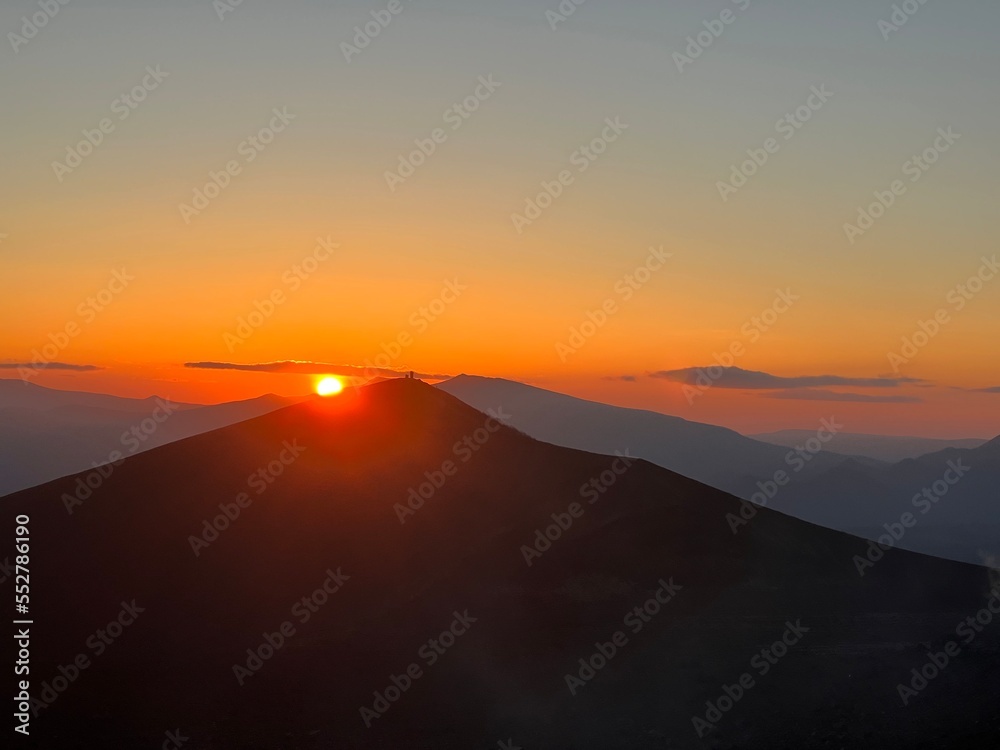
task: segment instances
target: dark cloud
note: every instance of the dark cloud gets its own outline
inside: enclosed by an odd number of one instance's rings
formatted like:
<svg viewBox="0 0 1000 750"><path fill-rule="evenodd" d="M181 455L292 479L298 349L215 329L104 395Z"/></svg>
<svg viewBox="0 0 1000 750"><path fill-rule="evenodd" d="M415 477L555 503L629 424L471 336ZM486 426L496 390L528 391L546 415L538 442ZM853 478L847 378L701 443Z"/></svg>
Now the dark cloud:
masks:
<svg viewBox="0 0 1000 750"><path fill-rule="evenodd" d="M976 389L976 392L987 393L1000 393L1000 386L996 386L998 387L993 387L980 389Z"/></svg>
<svg viewBox="0 0 1000 750"><path fill-rule="evenodd" d="M917 397L892 395L871 395L843 392L839 392L817 389L800 389L796 390L786 390L763 394L762 397L768 398L819 401L853 402L864 403L918 403L923 400Z"/></svg>
<svg viewBox="0 0 1000 750"><path fill-rule="evenodd" d="M50 370L75 371L80 372L100 370L105 368L93 365L82 365L58 362L40 363L22 363L0 362L0 369L16 369L25 368L33 371Z"/></svg>
<svg viewBox="0 0 1000 750"><path fill-rule="evenodd" d="M714 387L734 389L753 390L803 389L827 386L841 386L871 388L894 388L904 385L915 385L927 382L920 379L901 377L855 378L832 375L787 377L778 376L763 372L746 370L735 367L724 368L711 366L702 368L687 368L654 372L649 376L691 385L710 383Z"/></svg>
<svg viewBox="0 0 1000 750"><path fill-rule="evenodd" d="M637 376L633 375L623 375L619 376L607 376L602 379L609 381L616 381L627 382L632 383L637 382Z"/></svg>
<svg viewBox="0 0 1000 750"><path fill-rule="evenodd" d="M323 374L362 378L366 380L377 377L403 377L408 371L385 368L348 365L306 361L278 361L276 362L246 364L219 362L193 362L185 363L185 367L191 368L293 374ZM430 380L450 379L451 375L416 372L415 377Z"/></svg>

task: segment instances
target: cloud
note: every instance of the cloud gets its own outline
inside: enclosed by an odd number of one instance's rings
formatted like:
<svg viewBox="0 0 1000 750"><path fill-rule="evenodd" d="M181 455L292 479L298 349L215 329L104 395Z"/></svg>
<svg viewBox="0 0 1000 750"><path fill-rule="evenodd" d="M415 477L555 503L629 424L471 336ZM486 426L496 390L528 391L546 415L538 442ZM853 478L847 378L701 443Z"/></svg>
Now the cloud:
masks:
<svg viewBox="0 0 1000 750"><path fill-rule="evenodd" d="M976 392L987 393L996 393L1000 394L1000 386L996 387L992 387L980 389L976 389L975 388Z"/></svg>
<svg viewBox="0 0 1000 750"><path fill-rule="evenodd" d="M32 363L0 362L0 369L16 369L25 368L33 371L48 370L76 371L81 372L100 370L105 368L93 365L82 365L58 362L41 363L37 365Z"/></svg>
<svg viewBox="0 0 1000 750"><path fill-rule="evenodd" d="M275 362L248 364L217 362L188 362L183 366L190 368L290 374L320 374L362 378L366 380L376 377L403 377L408 371L385 368L348 365L306 361L279 361ZM414 376L421 379L434 380L449 379L451 375L416 372Z"/></svg>
<svg viewBox="0 0 1000 750"><path fill-rule="evenodd" d="M649 377L664 379L691 385L698 385L707 382L716 387L733 389L752 390L802 389L826 386L842 386L872 388L894 388L904 385L915 385L927 382L920 379L901 377L855 378L832 375L787 377L778 376L763 372L745 370L737 367L722 368L718 367L692 368L650 372Z"/></svg>
<svg viewBox="0 0 1000 750"><path fill-rule="evenodd" d="M763 394L762 397L768 398L819 401L853 402L866 403L918 403L923 400L917 397L893 395L870 395L832 391L817 389L799 389L797 390L786 390Z"/></svg>
<svg viewBox="0 0 1000 750"><path fill-rule="evenodd" d="M637 377L634 375L623 375L619 376L607 376L602 379L609 381L617 381L633 383L637 381Z"/></svg>

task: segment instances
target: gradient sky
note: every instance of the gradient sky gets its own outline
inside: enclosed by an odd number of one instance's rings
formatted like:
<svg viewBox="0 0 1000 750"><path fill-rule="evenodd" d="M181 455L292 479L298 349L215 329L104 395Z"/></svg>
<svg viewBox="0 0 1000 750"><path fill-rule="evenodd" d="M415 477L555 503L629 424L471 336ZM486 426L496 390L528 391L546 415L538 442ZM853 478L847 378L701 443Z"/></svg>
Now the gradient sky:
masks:
<svg viewBox="0 0 1000 750"><path fill-rule="evenodd" d="M404 332L414 337L390 366L441 374L473 373L515 378L579 395L754 431L810 427L836 413L849 431L987 437L1000 433L1000 393L978 392L1000 386L1000 275L958 309L945 298L997 253L995 180L999 172L998 4L982 0L928 3L886 40L877 24L893 12L889 2L586 2L553 31L545 14L560 2L401 0L402 12L348 64L341 48L387 1L245 0L221 21L210 0L73 0L15 52L10 39L39 5L15 0L0 9L0 130L0 269L0 362L25 362L72 320L82 326L57 361L102 368L86 372L45 369L33 381L43 385L207 402L310 390L309 375L184 368L186 362L260 363L288 359L361 366ZM745 390L717 385L689 403L677 379L649 374L708 365L735 341L747 345L735 366L787 378L828 375L868 379L890 374L921 381L877 388L849 385ZM571 356L560 358L555 347L609 296L622 303L599 332ZM448 137L405 183L390 191L384 174L439 126ZM573 172L573 183L521 234L510 218L564 169ZM723 202L717 183L772 136L781 146L738 192ZM243 171L188 224L177 208L234 158ZM107 116L115 130L60 183L51 165ZM887 356L942 307L950 313L940 332L895 374ZM224 335L275 288L287 293L272 317L243 343L228 347ZM854 245L843 228L896 179L908 188ZM735 20L682 72L673 56L727 8ZM652 246L672 256L627 302L615 284L646 259ZM789 140L778 134L775 122L807 101L813 86L833 94ZM628 129L581 174L572 156L617 117ZM248 164L239 144L270 122L275 107L296 118ZM903 170L948 127L961 136L916 183ZM456 131L443 113L475 92L481 75L501 84ZM136 278L90 321L77 312L122 267ZM169 75L122 121L112 105L157 66ZM743 328L789 288L800 299L753 342ZM313 252L319 236L339 245L294 291L283 275ZM425 330L411 321L452 279L467 287Z"/></svg>

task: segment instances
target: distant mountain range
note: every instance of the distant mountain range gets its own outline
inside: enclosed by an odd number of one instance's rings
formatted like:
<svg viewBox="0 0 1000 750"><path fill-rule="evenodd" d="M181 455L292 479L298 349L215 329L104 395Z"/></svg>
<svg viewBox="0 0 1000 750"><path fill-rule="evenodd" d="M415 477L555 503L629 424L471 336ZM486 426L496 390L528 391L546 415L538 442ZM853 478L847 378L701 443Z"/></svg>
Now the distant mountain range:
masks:
<svg viewBox="0 0 1000 750"><path fill-rule="evenodd" d="M444 392L415 380L393 380L327 400L313 400L126 458L83 503L66 506L87 474L67 477L5 497L5 518L30 515L32 581L37 583L31 613L42 636L30 667L34 695L45 702L26 748L155 747L177 726L193 747L322 748L559 748L592 749L836 747L995 747L1000 729L995 683L1000 666L1000 628L979 627L968 642L957 633L965 619L986 611L994 581L986 569L891 549L860 576L856 560L871 553L869 543L765 509L735 535L726 518L742 511L740 500L650 463L552 446L510 429ZM947 664L914 691L914 672L948 651Z"/></svg>
<svg viewBox="0 0 1000 750"><path fill-rule="evenodd" d="M798 476L810 476L843 463L846 457L819 452L804 459L789 460L789 449L749 438L729 429L650 411L624 408L578 398L505 379L462 375L441 383L437 387L481 411L502 406L510 415L510 424L535 438L558 445L608 454L625 451L696 480L741 497L749 497L758 490L756 483L782 470Z"/></svg>
<svg viewBox="0 0 1000 750"><path fill-rule="evenodd" d="M848 433L839 433L834 441L825 448L826 451L849 456L862 456L889 463L893 463L952 448L971 449L980 447L989 441L982 439L959 439L951 440L901 436L892 436ZM785 430L771 433L750 435L753 439L785 447L794 447L813 437L814 433L804 430Z"/></svg>
<svg viewBox="0 0 1000 750"><path fill-rule="evenodd" d="M941 556L1000 567L1000 437L975 449L949 449L882 467L874 467L851 461L789 487L771 502L771 507L811 522L873 538L881 537L899 525L902 514L910 513L914 523L896 543L903 547Z"/></svg>
<svg viewBox="0 0 1000 750"><path fill-rule="evenodd" d="M691 422L677 417L596 403L507 380L462 375L437 386L480 410L501 407L510 414L510 424L534 437L563 446L607 454L628 449L630 454L717 488L814 523L871 538L879 538L907 510L916 513L915 524L893 544L909 549L980 564L1000 552L1000 439L973 449L953 448L892 464L861 456L851 457L829 452L831 446L845 451L853 443L839 432L815 453L807 441L817 442L817 432L803 432L801 441L782 447L746 437L727 429ZM951 462L961 460L973 468L947 489L947 496L925 513L923 504L914 504L914 496L943 479ZM776 478L786 482L779 488Z"/></svg>
<svg viewBox="0 0 1000 750"><path fill-rule="evenodd" d="M255 417L294 403L298 400L269 395L245 401L206 406L172 402L160 398L132 399L101 394L50 389L15 379L0 379L0 496L85 469L158 446Z"/></svg>

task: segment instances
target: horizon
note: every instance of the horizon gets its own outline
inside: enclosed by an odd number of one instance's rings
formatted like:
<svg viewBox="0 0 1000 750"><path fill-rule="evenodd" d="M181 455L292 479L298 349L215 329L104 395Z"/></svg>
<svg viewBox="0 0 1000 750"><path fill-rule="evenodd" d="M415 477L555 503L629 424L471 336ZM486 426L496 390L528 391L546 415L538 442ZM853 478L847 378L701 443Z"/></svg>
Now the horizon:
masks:
<svg viewBox="0 0 1000 750"><path fill-rule="evenodd" d="M950 13L929 3L893 23L893 8L856 1L809 9L734 0L716 8L579 5L514 3L402 2L387 16L359 0L332 7L300 0L281 5L96 1L68 4L35 32L22 8L0 8L8 45L0 79L12 101L0 154L8 178L0 188L0 258L9 279L0 307L0 368L40 362L32 382L134 395L168 388L187 401L214 402L297 392L293 375L184 368L184 363L211 362L243 367L290 360L448 375L468 370L535 384L587 398L761 433L814 422L834 408L858 433L966 435L1000 433L1000 352L993 346L1000 301L990 176L1000 168L1000 156L987 137L1000 123L988 62L1000 60L989 30L1000 24L1000 7L961 0ZM770 379L729 377L691 399L683 390L695 371L724 363ZM975 47L976 59L953 53Z"/></svg>
<svg viewBox="0 0 1000 750"><path fill-rule="evenodd" d="M318 392L318 385L323 375L301 376L296 382L302 382L302 390L280 393L269 391L238 399L196 402L176 398L166 392L151 392L144 395L130 395L100 390L95 391L76 388L63 388L35 383L19 378L11 378L0 375L0 381L16 381L57 391L76 392L143 400L164 398L175 403L199 407L251 400L271 396L280 398L303 399L314 397L337 398L337 393L328 395ZM436 386L458 378L498 380L539 389L589 402L638 411L648 411L670 417L679 417L695 423L700 421L686 416L644 407L599 400L534 383L471 373L460 373L449 378L439 379L415 378ZM990 441L1000 437L1000 432L993 434L914 434L845 431L844 434L878 437L897 437L947 441L952 440L972 439ZM699 423L731 429L749 438L790 431L815 431L816 422L790 425L772 430L741 430L727 424L704 421ZM348 388L361 388L376 384L378 378L368 382L350 382L353 378L333 375ZM402 372L395 376L381 376L382 380L405 379L407 374ZM827 417L836 418L835 409L819 418Z"/></svg>

